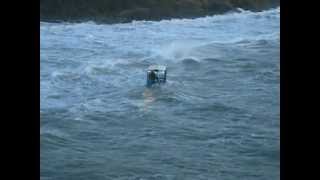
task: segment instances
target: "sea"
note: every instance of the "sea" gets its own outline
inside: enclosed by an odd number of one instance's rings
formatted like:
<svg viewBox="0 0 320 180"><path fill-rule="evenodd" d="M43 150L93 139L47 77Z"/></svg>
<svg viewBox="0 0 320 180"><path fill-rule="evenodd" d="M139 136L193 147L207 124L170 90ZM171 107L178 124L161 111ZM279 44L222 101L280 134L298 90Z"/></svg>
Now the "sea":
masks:
<svg viewBox="0 0 320 180"><path fill-rule="evenodd" d="M175 19L156 21L137 21L119 24L97 24L93 22L71 23L66 22L52 23L40 21L40 180L273 180L280 179L280 7L259 12L241 10L224 14L190 19ZM147 67L154 64L167 66L167 83L146 88Z"/></svg>

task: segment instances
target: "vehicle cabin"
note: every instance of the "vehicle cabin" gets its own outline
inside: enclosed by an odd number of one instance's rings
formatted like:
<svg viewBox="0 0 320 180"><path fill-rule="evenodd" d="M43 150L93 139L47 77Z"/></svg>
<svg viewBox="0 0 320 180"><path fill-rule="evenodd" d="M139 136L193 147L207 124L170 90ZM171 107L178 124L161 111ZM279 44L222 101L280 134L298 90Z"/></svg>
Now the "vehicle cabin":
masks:
<svg viewBox="0 0 320 180"><path fill-rule="evenodd" d="M147 85L151 85L157 83L164 83L166 82L166 78L167 72L166 66L160 65L152 65L148 67L147 72Z"/></svg>

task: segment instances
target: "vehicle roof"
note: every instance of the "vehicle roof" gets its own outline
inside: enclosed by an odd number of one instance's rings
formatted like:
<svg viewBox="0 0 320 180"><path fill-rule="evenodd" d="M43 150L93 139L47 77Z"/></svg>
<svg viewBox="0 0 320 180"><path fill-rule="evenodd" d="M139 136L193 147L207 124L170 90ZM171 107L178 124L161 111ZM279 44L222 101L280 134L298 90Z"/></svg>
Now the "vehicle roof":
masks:
<svg viewBox="0 0 320 180"><path fill-rule="evenodd" d="M160 65L152 65L148 67L148 70L156 70L165 71L166 70L166 66Z"/></svg>

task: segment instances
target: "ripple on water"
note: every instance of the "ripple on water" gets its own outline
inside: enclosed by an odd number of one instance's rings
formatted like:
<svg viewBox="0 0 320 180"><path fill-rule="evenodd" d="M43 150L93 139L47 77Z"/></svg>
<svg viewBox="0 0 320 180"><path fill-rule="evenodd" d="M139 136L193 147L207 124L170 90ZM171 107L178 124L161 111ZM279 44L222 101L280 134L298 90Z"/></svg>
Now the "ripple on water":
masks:
<svg viewBox="0 0 320 180"><path fill-rule="evenodd" d="M207 179L277 179L279 174L279 81L280 77L279 52L279 9L261 12L241 11L237 13L193 19L176 19L157 22L147 21L110 25L90 23L41 23L41 52L40 88L41 94L40 117L41 121L40 134L41 179ZM167 83L162 85L146 88L146 68L152 64L162 64L168 67Z"/></svg>

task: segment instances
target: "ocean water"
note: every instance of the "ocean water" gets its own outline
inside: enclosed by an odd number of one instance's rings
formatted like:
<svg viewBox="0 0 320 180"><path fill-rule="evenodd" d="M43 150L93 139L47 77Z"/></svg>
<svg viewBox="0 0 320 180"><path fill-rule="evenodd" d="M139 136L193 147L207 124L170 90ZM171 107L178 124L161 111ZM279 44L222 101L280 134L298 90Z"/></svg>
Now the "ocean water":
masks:
<svg viewBox="0 0 320 180"><path fill-rule="evenodd" d="M280 178L280 84L280 8L259 12L244 11L194 19L177 19L158 21L135 21L131 23L107 25L90 22L82 23L52 23L40 22L40 140L40 175L42 180L154 180L206 180L272 180ZM166 65L168 69L167 84L146 88L146 68L152 64Z"/></svg>

